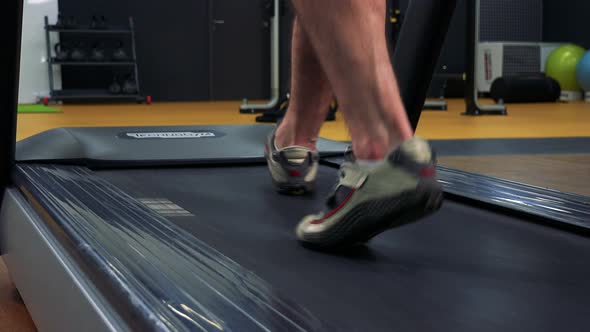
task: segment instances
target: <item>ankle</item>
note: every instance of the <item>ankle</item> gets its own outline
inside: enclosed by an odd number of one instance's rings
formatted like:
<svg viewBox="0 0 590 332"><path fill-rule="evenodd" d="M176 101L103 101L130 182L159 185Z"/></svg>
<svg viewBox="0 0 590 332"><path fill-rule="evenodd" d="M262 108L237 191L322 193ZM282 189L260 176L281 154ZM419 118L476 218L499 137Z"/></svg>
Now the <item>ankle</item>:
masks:
<svg viewBox="0 0 590 332"><path fill-rule="evenodd" d="M361 160L366 162L375 161L380 161L384 159L389 151L386 142L382 142L375 140L360 144L353 144L353 149L356 160Z"/></svg>
<svg viewBox="0 0 590 332"><path fill-rule="evenodd" d="M317 148L315 143L311 143L308 141L298 141L294 140L292 141L279 141L275 140L275 144L277 149L280 149L292 146L304 147L312 151L316 151Z"/></svg>
<svg viewBox="0 0 590 332"><path fill-rule="evenodd" d="M277 130L275 134L275 145L277 149L284 148L290 146L301 146L309 149L315 152L316 148L316 143L317 139L313 138L306 137L299 137L295 135L294 130L290 129L287 125L282 124Z"/></svg>
<svg viewBox="0 0 590 332"><path fill-rule="evenodd" d="M374 169L378 167L382 164L383 160L368 160L358 159L354 162L362 168L367 169Z"/></svg>

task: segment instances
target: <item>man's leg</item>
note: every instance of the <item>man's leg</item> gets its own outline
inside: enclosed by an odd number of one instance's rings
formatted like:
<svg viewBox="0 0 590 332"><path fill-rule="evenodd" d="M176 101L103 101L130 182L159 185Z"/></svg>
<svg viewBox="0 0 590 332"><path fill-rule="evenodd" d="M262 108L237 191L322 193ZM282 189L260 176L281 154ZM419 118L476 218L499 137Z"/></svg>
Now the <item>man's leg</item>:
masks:
<svg viewBox="0 0 590 332"><path fill-rule="evenodd" d="M386 0L292 0L300 22L307 34L340 104L349 128L353 143L353 149L357 158L369 160L379 160L403 141L412 137L413 133L400 97L389 56L385 33Z"/></svg>
<svg viewBox="0 0 590 332"><path fill-rule="evenodd" d="M435 162L434 155L426 141L414 137L403 105L390 61L385 34L385 22L386 4L384 0L293 0L302 27L307 34L340 104L351 134L356 162L342 164L338 185L328 200L324 211L304 218L297 228L297 237L306 245L331 249L367 241L385 230L415 221L439 208L442 201L442 192L435 178Z"/></svg>
<svg viewBox="0 0 590 332"><path fill-rule="evenodd" d="M276 143L278 148L296 145L315 150L315 142L328 111L332 96L331 87L306 34L301 28L296 17L293 28L292 47L291 94L288 110L276 133Z"/></svg>
<svg viewBox="0 0 590 332"><path fill-rule="evenodd" d="M266 145L266 157L271 175L275 186L281 191L293 194L300 194L313 191L318 168L319 156L316 147L316 141L321 127L326 117L333 94L330 85L307 36L296 19L293 26L292 55L291 96L286 114L279 126L269 138Z"/></svg>

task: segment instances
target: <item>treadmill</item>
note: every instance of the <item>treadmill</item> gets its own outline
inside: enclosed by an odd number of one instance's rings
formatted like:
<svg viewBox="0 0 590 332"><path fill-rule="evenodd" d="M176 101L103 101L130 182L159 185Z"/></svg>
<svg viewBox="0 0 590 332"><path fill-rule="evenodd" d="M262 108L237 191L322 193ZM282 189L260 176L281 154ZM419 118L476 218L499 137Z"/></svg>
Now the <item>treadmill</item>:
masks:
<svg viewBox="0 0 590 332"><path fill-rule="evenodd" d="M1 63L8 89L0 91L0 184L3 188L0 215L0 250L15 284L39 331L556 331L587 331L590 321L590 240L590 199L441 167L438 175L447 195L441 211L424 220L385 232L366 245L335 253L318 252L303 248L296 242L293 229L301 216L319 209L335 181L347 144L323 139L319 143L321 163L317 193L296 198L275 193L265 167L262 146L271 125L84 128L57 128L15 143L16 111L19 52L5 52ZM415 126L456 1L412 0L395 56L403 65L398 73L404 101ZM2 36L6 50L19 50L22 0L2 3L7 13L9 31Z"/></svg>

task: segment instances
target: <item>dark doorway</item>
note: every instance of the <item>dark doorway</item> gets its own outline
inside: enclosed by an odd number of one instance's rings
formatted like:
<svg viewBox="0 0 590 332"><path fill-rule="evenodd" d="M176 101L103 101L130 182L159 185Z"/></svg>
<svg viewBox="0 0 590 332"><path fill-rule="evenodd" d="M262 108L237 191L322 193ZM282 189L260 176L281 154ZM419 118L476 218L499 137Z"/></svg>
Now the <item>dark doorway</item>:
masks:
<svg viewBox="0 0 590 332"><path fill-rule="evenodd" d="M268 98L270 79L270 32L268 18L264 9L264 1L222 0L210 0L210 59L210 99L217 100L261 99Z"/></svg>

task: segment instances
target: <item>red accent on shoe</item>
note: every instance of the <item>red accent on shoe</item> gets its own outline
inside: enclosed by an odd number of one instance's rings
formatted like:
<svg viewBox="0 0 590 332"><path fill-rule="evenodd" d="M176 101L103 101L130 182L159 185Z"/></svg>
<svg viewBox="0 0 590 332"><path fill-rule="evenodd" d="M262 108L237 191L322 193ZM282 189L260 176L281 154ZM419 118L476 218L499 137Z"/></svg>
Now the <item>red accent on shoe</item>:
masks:
<svg viewBox="0 0 590 332"><path fill-rule="evenodd" d="M336 213L345 206L345 204L349 201L356 190L352 190L347 196L343 202L336 208L334 209L326 215L321 219L312 221L311 224L321 224L326 220Z"/></svg>
<svg viewBox="0 0 590 332"><path fill-rule="evenodd" d="M300 171L296 170L289 170L288 172L290 176L295 177L301 177L303 175Z"/></svg>
<svg viewBox="0 0 590 332"><path fill-rule="evenodd" d="M420 176L423 177L434 177L436 173L436 169L435 168L431 166L426 166L428 167L423 167L420 172Z"/></svg>

